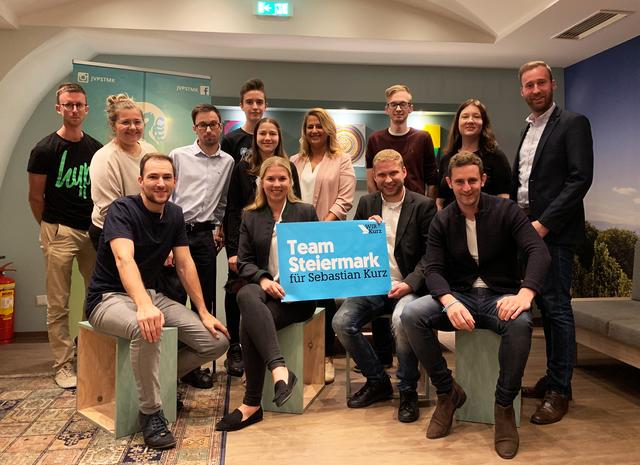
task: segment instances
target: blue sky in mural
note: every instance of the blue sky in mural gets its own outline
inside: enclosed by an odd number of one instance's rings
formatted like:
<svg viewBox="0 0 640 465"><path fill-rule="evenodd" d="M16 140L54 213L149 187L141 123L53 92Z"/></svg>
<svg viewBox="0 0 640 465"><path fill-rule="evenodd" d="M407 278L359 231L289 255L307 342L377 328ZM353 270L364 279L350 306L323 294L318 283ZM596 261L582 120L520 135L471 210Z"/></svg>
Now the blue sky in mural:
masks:
<svg viewBox="0 0 640 465"><path fill-rule="evenodd" d="M590 119L594 138L595 163L593 184L585 201L587 218L599 228L620 226L640 232L640 43L640 36L565 69L565 89L567 109L584 114Z"/></svg>

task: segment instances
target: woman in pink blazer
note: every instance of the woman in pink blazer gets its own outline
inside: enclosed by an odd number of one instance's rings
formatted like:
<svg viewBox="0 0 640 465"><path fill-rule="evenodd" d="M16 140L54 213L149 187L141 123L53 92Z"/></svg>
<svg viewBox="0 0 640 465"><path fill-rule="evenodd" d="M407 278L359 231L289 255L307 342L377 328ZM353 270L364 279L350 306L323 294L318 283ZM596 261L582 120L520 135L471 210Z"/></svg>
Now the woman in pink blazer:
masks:
<svg viewBox="0 0 640 465"><path fill-rule="evenodd" d="M302 196L302 201L314 205L319 221L345 220L348 212L352 207L356 185L356 178L350 157L343 152L337 140L335 123L331 116L323 108L313 108L305 114L300 141L300 152L289 159L297 169ZM325 355L325 383L330 383L334 381L333 351L334 335L331 322L336 310L335 301L332 299L318 302L325 307L326 322Z"/></svg>

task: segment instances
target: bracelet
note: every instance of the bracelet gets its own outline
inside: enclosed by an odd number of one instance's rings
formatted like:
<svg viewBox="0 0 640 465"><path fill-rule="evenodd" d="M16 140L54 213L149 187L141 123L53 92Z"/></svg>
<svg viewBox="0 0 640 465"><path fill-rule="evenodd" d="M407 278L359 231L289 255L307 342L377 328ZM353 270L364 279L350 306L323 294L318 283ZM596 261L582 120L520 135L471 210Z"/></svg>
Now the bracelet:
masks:
<svg viewBox="0 0 640 465"><path fill-rule="evenodd" d="M447 310L452 306L457 303L460 303L460 301L456 299L454 300L442 308L442 313L447 313Z"/></svg>

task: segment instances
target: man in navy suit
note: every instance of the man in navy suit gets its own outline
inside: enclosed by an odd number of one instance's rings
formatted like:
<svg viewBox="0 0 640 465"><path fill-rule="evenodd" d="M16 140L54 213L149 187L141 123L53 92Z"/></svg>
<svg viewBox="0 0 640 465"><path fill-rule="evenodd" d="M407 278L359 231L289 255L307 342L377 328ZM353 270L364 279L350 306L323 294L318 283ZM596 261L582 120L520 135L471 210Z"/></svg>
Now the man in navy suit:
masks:
<svg viewBox="0 0 640 465"><path fill-rule="evenodd" d="M523 396L541 398L542 402L530 419L533 424L547 424L559 421L568 412L568 403L571 393L571 380L575 355L575 328L570 293L574 247L584 239L585 219L583 200L592 182L593 168L593 145L590 124L586 116L561 110L553 101L553 92L556 86L550 67L542 61L533 61L522 65L519 72L521 94L533 113L526 118L527 126L523 134L514 164L511 196L531 219L534 228L547 244L552 260L542 293L535 300L542 313L546 343L547 369L545 376L532 387L523 387Z"/></svg>

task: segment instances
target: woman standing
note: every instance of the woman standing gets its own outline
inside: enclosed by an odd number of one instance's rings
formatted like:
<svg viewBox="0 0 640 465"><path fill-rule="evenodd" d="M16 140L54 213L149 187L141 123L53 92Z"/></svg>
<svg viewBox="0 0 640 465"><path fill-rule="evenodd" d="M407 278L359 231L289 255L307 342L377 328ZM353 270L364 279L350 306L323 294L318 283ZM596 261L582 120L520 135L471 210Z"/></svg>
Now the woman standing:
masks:
<svg viewBox="0 0 640 465"><path fill-rule="evenodd" d="M262 163L259 175L260 183L254 203L245 209L240 231L237 266L239 275L249 283L238 291L237 300L242 317L240 333L246 378L246 389L242 405L222 418L216 425L216 429L222 431L238 430L262 420L263 412L260 406L265 375L265 367L270 370L274 384L274 403L281 407L291 396L297 379L294 373L288 370L278 344L276 331L293 323L307 320L314 314L316 301L305 301L286 303L281 301L285 294L279 282L276 229L276 223L318 221L313 206L300 202L293 193L291 165L286 158L270 157Z"/></svg>
<svg viewBox="0 0 640 465"><path fill-rule="evenodd" d="M95 153L89 168L91 181L91 194L94 205L92 213L92 224L89 230L89 234L96 250L108 208L115 199L123 196L137 194L141 191L137 180L140 173L140 161L146 153L155 152L155 148L150 144L141 140L144 133L144 117L142 111L132 99L126 94L119 94L106 97L106 110L108 121L114 136L112 140Z"/></svg>
<svg viewBox="0 0 640 465"><path fill-rule="evenodd" d="M277 121L271 118L261 118L254 129L252 147L247 155L236 163L233 171L228 194L228 201L224 221L225 247L228 259L229 271L228 281L225 286L225 309L227 326L231 336L229 349L225 363L228 374L232 376L242 376L243 372L242 368L242 354L239 339L239 331L240 315L236 300L236 294L245 282L238 277L237 261L239 233L243 209L255 200L257 187L259 181L258 176L263 162L272 157L279 157L289 162L283 147L280 127ZM297 197L301 197L297 173L293 169L293 191Z"/></svg>
<svg viewBox="0 0 640 465"><path fill-rule="evenodd" d="M451 157L460 151L472 152L479 156L482 160L487 179L482 191L492 195L508 198L510 189L511 175L511 168L505 155L498 147L485 106L478 99L468 99L462 103L458 109L451 127L447 147L439 165L439 193L436 203L439 210L453 201L454 197L452 191L447 184L445 178L448 174L448 165Z"/></svg>
<svg viewBox="0 0 640 465"><path fill-rule="evenodd" d="M305 113L300 140L300 152L292 157L291 161L297 169L301 186L302 200L315 206L318 218L322 221L345 220L348 212L352 207L356 185L355 174L350 157L343 153L337 140L335 123L331 116L323 108L314 108ZM334 382L333 350L334 336L331 321L336 312L336 306L333 298L319 303L325 307L326 322L325 327L325 384Z"/></svg>

